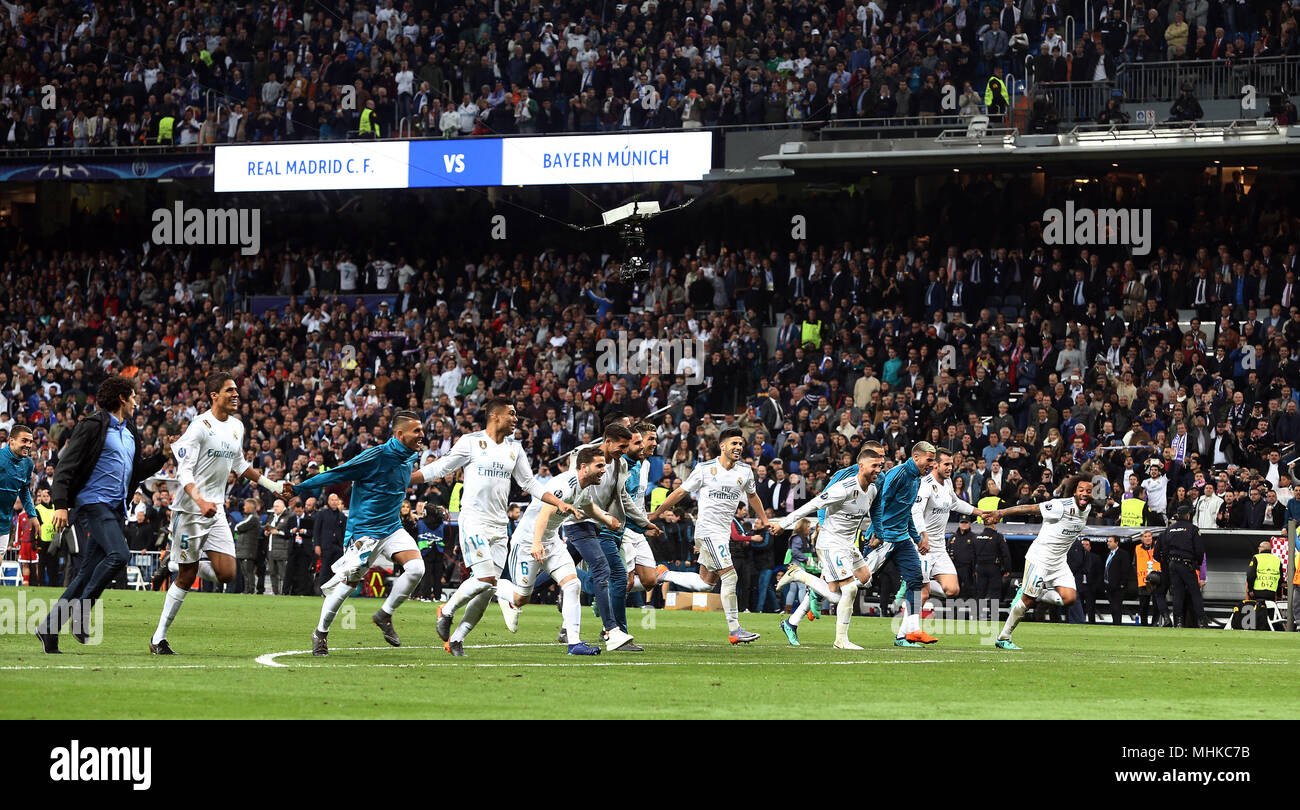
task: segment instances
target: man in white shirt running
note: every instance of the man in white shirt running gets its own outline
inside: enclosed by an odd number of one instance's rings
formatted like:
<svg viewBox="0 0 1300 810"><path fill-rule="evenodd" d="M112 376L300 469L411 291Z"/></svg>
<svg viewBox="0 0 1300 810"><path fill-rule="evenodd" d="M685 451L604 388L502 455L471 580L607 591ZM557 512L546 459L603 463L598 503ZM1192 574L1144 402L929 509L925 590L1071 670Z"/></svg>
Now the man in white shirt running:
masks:
<svg viewBox="0 0 1300 810"><path fill-rule="evenodd" d="M1091 509L1093 484L1085 476L1073 476L1064 483L1062 490L1068 496L1035 504L1028 504L994 511L984 522L991 523L1010 517L1039 514L1044 525L1026 553L1023 584L1013 600L1008 618L996 642L997 649L1021 650L1011 639L1012 633L1027 611L1039 600L1052 604L1068 607L1076 600L1076 583L1066 560L1069 550L1086 525Z"/></svg>
<svg viewBox="0 0 1300 810"><path fill-rule="evenodd" d="M512 534L506 564L497 587L497 598L507 627L512 633L517 631L519 612L529 599L541 570L545 570L561 589L565 639L570 655L599 655L601 647L584 644L579 636L581 615L580 586L573 561L559 532L560 526L572 521L548 503L535 499L528 506ZM585 509L613 531L622 525L592 503L589 488L600 480L606 469L606 461L600 447L587 447L577 452L574 469L553 477L548 483L549 492L563 502Z"/></svg>
<svg viewBox="0 0 1300 810"><path fill-rule="evenodd" d="M860 552L859 541L863 525L869 522L870 509L876 495L874 482L884 462L884 449L877 442L867 442L860 451L856 468L846 468L842 477L827 486L819 495L777 522L773 530L774 535L790 529L806 516L818 511L820 528L817 538L817 551L823 578L814 577L797 563L792 563L775 584L778 591L789 582L801 582L836 605L837 624L834 649L859 650L864 649L848 640L848 631L860 583L865 585L871 579L867 563ZM782 622L781 628L792 646L800 646L797 635L798 622L808 607L802 602L788 620Z"/></svg>
<svg viewBox="0 0 1300 810"><path fill-rule="evenodd" d="M228 480L231 473L254 482L277 495L292 496L292 486L286 482L270 480L250 465L243 455L244 425L234 415L240 405L240 395L232 374L215 371L204 380L204 394L211 400L211 408L192 421L180 440L172 444L171 450L177 461L177 481L179 489L173 508L172 527L172 558L178 564L176 576L167 592L158 625L150 643L150 653L164 655L175 655L166 638L167 632L197 576L214 583L229 583L235 579L236 567L234 540L224 510Z"/></svg>
<svg viewBox="0 0 1300 810"><path fill-rule="evenodd" d="M709 589L720 580L722 604L728 627L728 639L731 644L750 643L761 636L741 627L738 619L737 574L729 554L731 522L743 497L755 518L754 531L763 531L769 527L761 500L757 495L753 470L748 464L740 463L744 448L743 432L737 427L721 431L718 442L719 454L717 458L698 464L680 487L669 495L648 518L655 521L689 494L697 494L696 546L700 554L700 572L698 577ZM678 584L683 572L668 572L659 579Z"/></svg>
<svg viewBox="0 0 1300 810"><path fill-rule="evenodd" d="M438 608L436 629L448 653L458 657L464 657L463 640L481 619L493 595L497 578L505 565L508 548L508 498L512 479L531 496L552 505L565 514L580 517L581 511L559 499L535 478L522 446L514 436L518 418L514 404L503 398L492 398L485 404L486 429L464 435L457 440L449 453L418 469L412 476L411 484L420 484L447 477L464 467L464 488L459 516L459 539L465 563L472 571L449 600ZM453 633L451 629L456 609L466 604L464 617Z"/></svg>

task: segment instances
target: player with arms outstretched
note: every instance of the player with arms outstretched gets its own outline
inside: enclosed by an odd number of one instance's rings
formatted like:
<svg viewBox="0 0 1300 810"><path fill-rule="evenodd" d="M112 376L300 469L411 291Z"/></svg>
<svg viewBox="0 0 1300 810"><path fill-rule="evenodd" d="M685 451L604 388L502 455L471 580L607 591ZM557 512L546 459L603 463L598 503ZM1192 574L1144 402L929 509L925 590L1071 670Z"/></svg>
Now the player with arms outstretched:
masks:
<svg viewBox="0 0 1300 810"><path fill-rule="evenodd" d="M167 591L158 624L149 646L151 654L174 655L167 639L167 633L197 577L213 583L230 583L236 576L235 547L232 532L224 511L229 476L233 474L254 482L277 495L293 495L292 486L286 482L271 480L250 465L243 453L244 425L234 414L239 409L240 395L232 375L226 372L213 372L205 379L203 389L210 402L210 409L197 417L170 449L177 462L177 492L172 508L172 559L177 564L176 575Z"/></svg>
<svg viewBox="0 0 1300 810"><path fill-rule="evenodd" d="M517 631L519 612L530 596L543 569L561 587L564 628L569 655L599 655L601 648L583 643L579 635L581 614L580 585L572 558L559 534L559 526L571 520L554 506L539 499L534 499L523 514L511 537L507 561L497 586L497 597L507 627L512 633ZM592 503L589 490L605 474L606 462L599 447L589 447L578 451L573 468L547 481L547 490L562 502L582 509L615 531L622 525Z"/></svg>
<svg viewBox="0 0 1300 810"><path fill-rule="evenodd" d="M822 578L815 577L793 562L775 584L778 591L789 582L800 582L836 605L837 622L834 649L863 650L848 639L848 632L860 583L866 584L870 577L866 562L859 550L859 536L876 496L875 480L883 464L884 449L877 442L867 442L860 450L856 467L845 468L853 473L831 483L818 495L776 523L772 533L777 534L789 530L805 517L824 510L824 517L819 517L820 529L817 542L817 552L822 571ZM779 625L792 646L800 646L797 635L798 623L810 603L807 594L790 618Z"/></svg>
<svg viewBox="0 0 1300 810"><path fill-rule="evenodd" d="M737 575L729 551L732 520L742 499L746 500L755 519L754 529L761 532L769 527L761 500L757 495L753 470L748 464L740 463L744 448L743 432L737 428L728 428L719 435L719 454L717 458L698 464L679 488L671 493L649 517L652 521L671 509L688 494L697 494L698 511L695 540L700 553L700 578L710 586L721 580L721 598L728 628L728 640L733 644L756 641L760 635L741 628L738 618ZM670 573L664 580L672 581Z"/></svg>
<svg viewBox="0 0 1300 810"><path fill-rule="evenodd" d="M514 437L518 419L514 405L506 398L492 398L485 403L486 429L462 435L448 453L416 471L411 480L417 485L444 478L464 468L464 486L459 517L459 537L465 564L471 568L472 576L464 580L450 599L438 608L436 630L447 652L458 657L464 657L463 640L481 619L493 595L497 579L505 564L508 551L508 499L512 479L531 496L555 507L561 512L577 517L581 514L575 507L560 500L535 478L522 446ZM463 605L467 605L462 620L453 633L451 628L456 610Z"/></svg>
<svg viewBox="0 0 1300 810"><path fill-rule="evenodd" d="M320 619L313 633L313 655L328 656L327 633L337 613L369 567L385 557L403 568L403 574L394 582L385 603L372 615L372 621L381 631L386 642L393 646L400 646L400 639L392 626L392 615L417 587L425 572L425 566L416 540L402 527L401 506L413 477L412 471L424 439L424 429L418 413L400 409L392 417L390 438L382 444L367 449L345 463L304 479L293 487L301 495L318 496L325 487L345 481L352 481L344 540L344 554L331 566L335 576L321 586L324 598Z"/></svg>
<svg viewBox="0 0 1300 810"><path fill-rule="evenodd" d="M1036 514L1042 518L1043 527L1026 554L1022 586L1013 600L1007 620L995 643L998 649L1021 650L1011 639L1012 632L1035 601L1064 606L1072 605L1076 598L1076 583L1067 562L1067 553L1084 528L1090 514L1093 485L1085 476L1073 476L1064 483L1062 490L1067 496L1035 504L1027 504L993 511L992 521Z"/></svg>

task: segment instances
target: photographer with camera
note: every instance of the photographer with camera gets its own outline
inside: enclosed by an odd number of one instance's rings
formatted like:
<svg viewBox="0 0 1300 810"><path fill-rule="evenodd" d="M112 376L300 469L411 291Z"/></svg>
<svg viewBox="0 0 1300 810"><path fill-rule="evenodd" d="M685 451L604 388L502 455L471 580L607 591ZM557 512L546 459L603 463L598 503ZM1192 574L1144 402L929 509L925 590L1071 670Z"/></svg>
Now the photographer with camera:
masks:
<svg viewBox="0 0 1300 810"><path fill-rule="evenodd" d="M1172 617L1169 613L1165 592L1166 584L1161 564L1157 559L1159 553L1153 533L1149 529L1142 534L1140 543L1135 549L1135 563L1139 597L1138 624L1151 627L1148 615L1154 605L1154 626L1159 627L1172 625Z"/></svg>

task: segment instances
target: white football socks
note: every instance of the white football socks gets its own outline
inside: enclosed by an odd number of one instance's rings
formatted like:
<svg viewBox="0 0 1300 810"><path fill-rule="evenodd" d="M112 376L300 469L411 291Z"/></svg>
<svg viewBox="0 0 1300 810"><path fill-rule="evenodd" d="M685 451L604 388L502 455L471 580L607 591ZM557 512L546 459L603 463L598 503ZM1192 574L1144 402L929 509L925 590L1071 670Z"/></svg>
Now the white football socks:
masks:
<svg viewBox="0 0 1300 810"><path fill-rule="evenodd" d="M791 625L797 627L811 608L811 598L809 592L805 592L804 596L794 611L786 620Z"/></svg>
<svg viewBox="0 0 1300 810"><path fill-rule="evenodd" d="M841 586L840 599L836 606L837 621L836 626L836 638L847 640L848 630L855 606L858 589L858 584L856 580L851 580L846 584Z"/></svg>
<svg viewBox="0 0 1300 810"><path fill-rule="evenodd" d="M422 559L416 558L404 564L403 574L393 583L392 588L381 609L391 617L394 612L409 596L418 586L425 572L425 567Z"/></svg>
<svg viewBox="0 0 1300 810"><path fill-rule="evenodd" d="M189 591L181 589L174 583L168 588L157 628L151 642L157 644L162 642L166 637L167 632Z"/></svg>
<svg viewBox="0 0 1300 810"><path fill-rule="evenodd" d="M1047 589L1042 591L1037 601L1039 601L1054 605L1060 606L1064 605L1063 599L1057 591L1051 589Z"/></svg>
<svg viewBox="0 0 1300 810"><path fill-rule="evenodd" d="M495 596L493 586L489 583L481 583L488 586L486 590L481 590L467 605L462 620L454 632L450 640L454 642L463 642L465 638L480 621L488 605Z"/></svg>
<svg viewBox="0 0 1300 810"><path fill-rule="evenodd" d="M328 632L334 618L346 599L350 596L356 586L336 577L330 581L335 584L328 584L323 588L324 600L317 628L318 632L323 634Z"/></svg>
<svg viewBox="0 0 1300 810"><path fill-rule="evenodd" d="M568 644L572 645L580 642L581 605L580 600L580 581L575 578L561 586L563 597L561 611Z"/></svg>
<svg viewBox="0 0 1300 810"><path fill-rule="evenodd" d="M461 606L470 601L484 591L494 589L493 584L471 576L463 581L451 597L441 607L441 612L443 616L451 617Z"/></svg>
<svg viewBox="0 0 1300 810"><path fill-rule="evenodd" d="M737 587L738 577L737 572L733 569L721 574L721 600L729 631L736 632L740 627L738 616L738 606Z"/></svg>
<svg viewBox="0 0 1300 810"><path fill-rule="evenodd" d="M812 590L816 592L820 597L829 601L833 604L838 604L840 600L840 595L836 592L831 590L828 584L823 578L807 575L802 581Z"/></svg>
<svg viewBox="0 0 1300 810"><path fill-rule="evenodd" d="M1009 640L1012 633L1027 611L1023 598L1017 598L1012 605L1002 631L997 638L1000 640Z"/></svg>
<svg viewBox="0 0 1300 810"><path fill-rule="evenodd" d="M713 586L708 583L697 573L692 572L668 571L661 576L659 580L668 582L684 590L696 592L708 592L713 590Z"/></svg>
<svg viewBox="0 0 1300 810"><path fill-rule="evenodd" d="M197 574L199 578L213 584L221 584L210 561L206 558L199 561Z"/></svg>

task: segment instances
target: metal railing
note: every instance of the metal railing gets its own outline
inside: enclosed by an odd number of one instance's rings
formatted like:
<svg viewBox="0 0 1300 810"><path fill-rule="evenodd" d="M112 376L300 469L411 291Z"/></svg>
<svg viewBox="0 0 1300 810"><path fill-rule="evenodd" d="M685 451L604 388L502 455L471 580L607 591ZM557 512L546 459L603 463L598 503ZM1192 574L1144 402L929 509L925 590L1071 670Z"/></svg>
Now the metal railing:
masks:
<svg viewBox="0 0 1300 810"><path fill-rule="evenodd" d="M1115 86L1113 82L1089 82L1042 82L1034 85L1034 91L1047 93L1055 105L1061 121L1072 123L1095 120L1104 108Z"/></svg>
<svg viewBox="0 0 1300 810"><path fill-rule="evenodd" d="M1293 91L1300 83L1300 57L1283 56L1253 59L1225 60L1185 60L1158 62L1128 62L1118 66L1116 81L1127 99L1138 101L1171 101L1179 95L1181 86L1187 82L1198 100L1224 100L1241 99L1244 85L1253 85L1261 97L1285 87ZM1259 103L1266 104L1266 98Z"/></svg>

